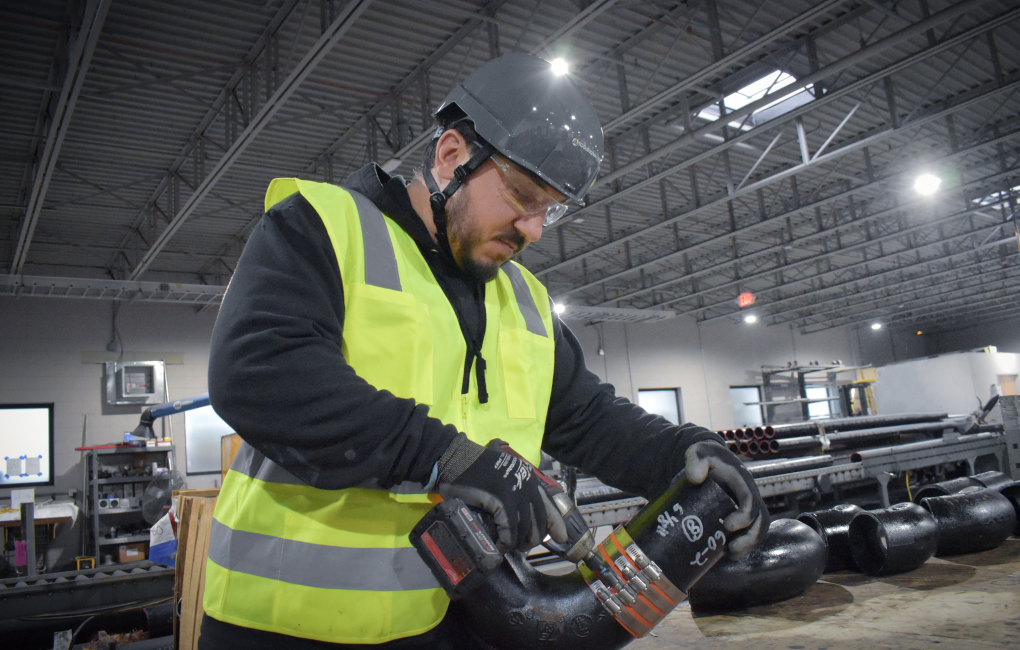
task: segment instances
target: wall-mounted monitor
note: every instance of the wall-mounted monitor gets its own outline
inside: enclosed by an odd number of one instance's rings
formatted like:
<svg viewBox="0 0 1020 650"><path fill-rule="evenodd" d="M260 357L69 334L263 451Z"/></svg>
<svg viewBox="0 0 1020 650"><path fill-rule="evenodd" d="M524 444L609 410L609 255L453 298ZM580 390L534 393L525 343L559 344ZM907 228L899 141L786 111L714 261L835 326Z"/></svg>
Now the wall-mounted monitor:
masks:
<svg viewBox="0 0 1020 650"><path fill-rule="evenodd" d="M53 485L54 473L53 449L54 439L54 403L37 404L0 404L0 488L16 488Z"/></svg>

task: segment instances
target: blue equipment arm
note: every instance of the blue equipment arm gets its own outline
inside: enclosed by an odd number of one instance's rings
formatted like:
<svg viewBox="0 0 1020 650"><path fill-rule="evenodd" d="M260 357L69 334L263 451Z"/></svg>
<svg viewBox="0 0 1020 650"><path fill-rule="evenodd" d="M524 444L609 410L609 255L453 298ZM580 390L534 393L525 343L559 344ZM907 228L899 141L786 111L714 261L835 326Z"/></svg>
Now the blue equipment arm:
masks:
<svg viewBox="0 0 1020 650"><path fill-rule="evenodd" d="M152 426L153 422L157 419L173 414L207 406L210 402L208 393L193 397L166 403L145 409L141 416L139 425L130 434L135 438L156 438Z"/></svg>

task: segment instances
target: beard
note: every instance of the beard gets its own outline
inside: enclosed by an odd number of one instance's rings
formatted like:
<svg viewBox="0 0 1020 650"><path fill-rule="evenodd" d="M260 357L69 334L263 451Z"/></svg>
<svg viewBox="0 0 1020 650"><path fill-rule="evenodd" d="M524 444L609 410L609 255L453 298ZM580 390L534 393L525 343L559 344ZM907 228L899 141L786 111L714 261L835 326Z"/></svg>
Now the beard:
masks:
<svg viewBox="0 0 1020 650"><path fill-rule="evenodd" d="M504 241L514 249L516 255L527 243L525 237L514 229L488 238L466 212L469 201L470 186L466 184L446 203L448 237L455 261L462 272L472 280L479 283L486 283L496 278L501 265L511 258L499 260L477 259L476 250L493 239Z"/></svg>

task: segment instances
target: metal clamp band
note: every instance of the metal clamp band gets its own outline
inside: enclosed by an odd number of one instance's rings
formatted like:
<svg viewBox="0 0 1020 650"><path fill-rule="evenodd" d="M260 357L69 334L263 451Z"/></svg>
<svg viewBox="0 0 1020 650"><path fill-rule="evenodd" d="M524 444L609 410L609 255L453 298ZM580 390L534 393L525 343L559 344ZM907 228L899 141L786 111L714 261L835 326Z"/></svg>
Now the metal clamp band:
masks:
<svg viewBox="0 0 1020 650"><path fill-rule="evenodd" d="M686 597L643 552L632 539L624 527L620 526L603 541L589 558L579 565L579 569L589 587L606 610L629 632L637 638L644 637Z"/></svg>

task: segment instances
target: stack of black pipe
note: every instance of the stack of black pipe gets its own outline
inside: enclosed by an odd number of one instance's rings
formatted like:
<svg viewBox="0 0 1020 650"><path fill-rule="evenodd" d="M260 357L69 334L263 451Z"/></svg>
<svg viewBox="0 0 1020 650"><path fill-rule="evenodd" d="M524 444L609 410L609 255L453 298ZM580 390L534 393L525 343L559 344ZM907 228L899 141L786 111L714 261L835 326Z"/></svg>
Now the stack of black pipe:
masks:
<svg viewBox="0 0 1020 650"><path fill-rule="evenodd" d="M784 458L809 455L833 449L856 449L899 438L905 435L928 437L938 437L948 430L961 433L1002 432L1002 426L997 424L975 426L970 418L962 417L950 418L947 413L910 413L902 414L831 419L808 422L721 430L717 432L727 444L731 451L753 459Z"/></svg>

